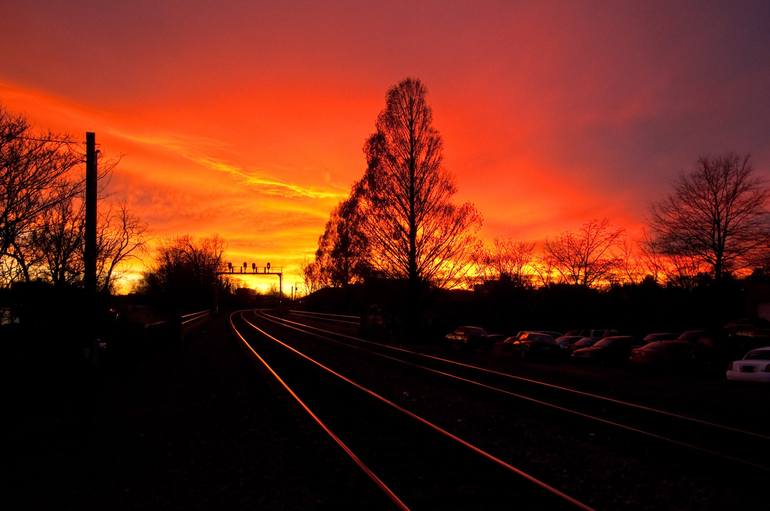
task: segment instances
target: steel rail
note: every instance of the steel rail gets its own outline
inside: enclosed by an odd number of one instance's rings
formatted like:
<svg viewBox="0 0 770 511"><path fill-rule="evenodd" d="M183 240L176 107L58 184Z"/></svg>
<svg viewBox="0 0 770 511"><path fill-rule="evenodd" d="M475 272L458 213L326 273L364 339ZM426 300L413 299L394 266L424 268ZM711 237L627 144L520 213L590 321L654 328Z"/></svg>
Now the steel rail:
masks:
<svg viewBox="0 0 770 511"><path fill-rule="evenodd" d="M355 326L360 326L360 319L356 317L350 316L322 315L319 313L308 313L304 311L298 311L290 311L290 314L298 316L302 318L334 323ZM351 320L350 318L355 318L355 320ZM338 319L343 318L345 319Z"/></svg>
<svg viewBox="0 0 770 511"><path fill-rule="evenodd" d="M255 330L265 337L285 348L330 374L347 383L361 391L438 433L462 445L477 454L534 484L549 493L580 509L587 511L594 510L590 506L552 486L521 469L520 469L439 426L390 400L370 389L332 369L302 352L278 339L245 318L241 311L241 319Z"/></svg>
<svg viewBox="0 0 770 511"><path fill-rule="evenodd" d="M517 375L451 359L418 351L368 340L306 324L293 321L261 312L265 316L278 319L314 330L334 335L356 341L385 348L390 350L407 353L415 356L430 359L465 368L514 380L537 385L618 405L664 416L701 425L744 435L770 442L770 436L757 432L719 423L642 404L585 391L575 388Z"/></svg>
<svg viewBox="0 0 770 511"><path fill-rule="evenodd" d="M183 315L180 316L181 322L182 325L186 324L206 316L210 313L209 309Z"/></svg>
<svg viewBox="0 0 770 511"><path fill-rule="evenodd" d="M268 371L300 406L324 432L328 435L380 490L384 492L391 501L401 510L406 511L410 509L402 500L373 470L368 467L352 449L321 420L299 396L279 375L268 363L247 341L234 324L233 317L238 311L231 313L229 318L229 322L233 331L245 346L252 354Z"/></svg>
<svg viewBox="0 0 770 511"><path fill-rule="evenodd" d="M361 320L361 316L324 313L311 311L307 311L292 309L288 311L289 313L311 315L324 317L341 318Z"/></svg>
<svg viewBox="0 0 770 511"><path fill-rule="evenodd" d="M270 317L263 317L268 321L331 342L390 360L411 367L459 381L518 399L609 426L673 445L691 450L717 458L753 468L766 472L770 472L770 467L732 455L722 453L713 449L683 441L627 424L588 413L547 401L468 378L419 364L341 341L290 325L281 322Z"/></svg>

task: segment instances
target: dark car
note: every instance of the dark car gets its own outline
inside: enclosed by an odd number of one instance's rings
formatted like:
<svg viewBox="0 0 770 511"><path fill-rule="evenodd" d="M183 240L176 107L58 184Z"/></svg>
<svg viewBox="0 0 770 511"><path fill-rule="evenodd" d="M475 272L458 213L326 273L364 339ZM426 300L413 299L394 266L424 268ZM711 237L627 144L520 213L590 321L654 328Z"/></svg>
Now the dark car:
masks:
<svg viewBox="0 0 770 511"><path fill-rule="evenodd" d="M594 345L589 347L576 349L571 356L573 360L580 361L590 361L610 363L615 363L625 361L633 348L639 346L641 342L630 336L610 336L597 341Z"/></svg>
<svg viewBox="0 0 770 511"><path fill-rule="evenodd" d="M564 350L554 341L554 336L549 333L538 331L522 331L515 336L510 337L497 344L496 349L510 353L515 356L524 359L537 359L541 360L563 358Z"/></svg>
<svg viewBox="0 0 770 511"><path fill-rule="evenodd" d="M611 336L616 336L621 335L619 331L615 329L591 329L589 335L595 339L600 339Z"/></svg>
<svg viewBox="0 0 770 511"><path fill-rule="evenodd" d="M446 340L456 347L491 347L497 342L501 340L504 336L497 334L490 334L484 328L476 326L461 326L445 336Z"/></svg>
<svg viewBox="0 0 770 511"><path fill-rule="evenodd" d="M527 341L548 340L553 341L554 337L550 334L542 331L528 330L523 331L519 331L516 335L507 337L496 345L499 347L505 349L510 349L512 346L520 344L521 341Z"/></svg>
<svg viewBox="0 0 770 511"><path fill-rule="evenodd" d="M549 335L554 339L555 339L562 336L563 335L562 333L557 331L543 330L536 330L536 332Z"/></svg>
<svg viewBox="0 0 770 511"><path fill-rule="evenodd" d="M646 335L642 340L645 343L649 343L659 341L671 341L675 340L679 337L676 333L668 332L658 332L652 333Z"/></svg>
<svg viewBox="0 0 770 511"><path fill-rule="evenodd" d="M654 341L632 350L629 357L629 362L637 366L651 368L681 369L683 370L691 368L695 362L695 352L694 347L690 342L675 340L663 340L661 341Z"/></svg>
<svg viewBox="0 0 770 511"><path fill-rule="evenodd" d="M676 339L688 343L692 346L695 360L701 367L713 369L721 365L724 359L729 356L729 353L724 351L729 347L722 343L718 343L718 336L714 333L710 331L702 329L685 331ZM734 337L730 340L738 339ZM738 350L742 347L738 345Z"/></svg>
<svg viewBox="0 0 770 511"><path fill-rule="evenodd" d="M705 330L688 330L681 333L676 339L679 340L694 343L698 342L701 338L705 337L709 337L709 332Z"/></svg>
<svg viewBox="0 0 770 511"><path fill-rule="evenodd" d="M570 350L573 346L575 344L579 341L585 337L582 335L572 335L566 334L556 338L555 341L563 350Z"/></svg>
<svg viewBox="0 0 770 511"><path fill-rule="evenodd" d="M589 336L586 336L581 338L577 341L572 344L571 347L572 350L575 350L583 348L587 348L593 346L600 339Z"/></svg>

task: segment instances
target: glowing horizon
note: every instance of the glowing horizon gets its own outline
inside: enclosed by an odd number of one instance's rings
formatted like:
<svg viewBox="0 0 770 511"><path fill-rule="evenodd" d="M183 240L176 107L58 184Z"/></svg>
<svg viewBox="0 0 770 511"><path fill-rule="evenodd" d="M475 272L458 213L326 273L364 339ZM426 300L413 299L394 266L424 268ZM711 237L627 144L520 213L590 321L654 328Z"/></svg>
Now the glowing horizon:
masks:
<svg viewBox="0 0 770 511"><path fill-rule="evenodd" d="M383 104L386 89L406 76L418 77L427 85L436 125L444 139L446 169L455 175L459 191L455 200L474 202L484 217L482 239L509 238L538 242L596 218L608 218L635 238L644 224L649 202L667 191L671 180L703 153L751 152L755 168L762 177L770 177L770 33L770 7L762 1L741 6L701 6L658 4L645 5L469 3L446 8L439 2L424 2L403 18L404 2L375 7L343 3L290 7L254 4L218 7L195 1L176 6L140 1L113 11L84 4L50 6L32 1L0 8L0 25L9 40L25 42L0 47L0 103L10 110L28 116L36 128L67 132L76 137L93 130L106 157L121 157L109 189L149 226L150 237L160 240L186 234L202 237L218 234L227 242L226 260L285 267L284 292L300 280L299 265L312 258L329 213L364 171L363 145Z"/></svg>

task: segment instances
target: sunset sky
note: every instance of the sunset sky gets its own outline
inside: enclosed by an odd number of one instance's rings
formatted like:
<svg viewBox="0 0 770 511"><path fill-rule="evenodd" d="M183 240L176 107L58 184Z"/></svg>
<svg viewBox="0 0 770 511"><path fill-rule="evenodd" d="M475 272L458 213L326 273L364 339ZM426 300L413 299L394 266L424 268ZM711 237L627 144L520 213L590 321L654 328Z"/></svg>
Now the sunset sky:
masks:
<svg viewBox="0 0 770 511"><path fill-rule="evenodd" d="M607 217L636 236L651 201L666 192L673 178L703 153L751 152L756 170L770 178L770 2L376 2L260 2L148 1L112 2L5 0L0 3L0 102L12 111L25 114L38 126L80 135L92 129L107 156L123 157L110 183L111 199L125 198L157 240L187 233L200 236L218 233L227 241L229 259L285 266L290 274L283 289L288 292L303 260L311 258L330 211L364 170L363 142L372 129L388 88L409 75L426 83L436 125L445 140L445 166L457 177L458 201L474 201L484 218L483 236L539 241L594 218Z"/></svg>

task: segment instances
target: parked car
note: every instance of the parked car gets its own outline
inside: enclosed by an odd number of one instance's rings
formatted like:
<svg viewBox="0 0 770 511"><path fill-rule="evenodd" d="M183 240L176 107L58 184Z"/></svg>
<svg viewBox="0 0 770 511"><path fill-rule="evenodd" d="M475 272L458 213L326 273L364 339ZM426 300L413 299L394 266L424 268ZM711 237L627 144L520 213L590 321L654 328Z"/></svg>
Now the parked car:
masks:
<svg viewBox="0 0 770 511"><path fill-rule="evenodd" d="M553 340L553 336L545 332L532 330L527 330L523 331L520 331L515 335L507 337L497 344L497 347L506 350L510 350L515 345L520 344L520 341L531 340L529 341L538 340Z"/></svg>
<svg viewBox="0 0 770 511"><path fill-rule="evenodd" d="M562 333L557 331L543 330L537 330L537 332L544 334L550 335L553 339L555 339L562 336L563 335Z"/></svg>
<svg viewBox="0 0 770 511"><path fill-rule="evenodd" d="M681 333L677 338L677 340L685 341L693 343L698 342L702 338L711 336L707 330L688 330Z"/></svg>
<svg viewBox="0 0 770 511"><path fill-rule="evenodd" d="M619 330L611 329L574 329L566 332L564 335L571 336L590 337L596 340L609 336L615 336L620 334Z"/></svg>
<svg viewBox="0 0 770 511"><path fill-rule="evenodd" d="M581 335L572 335L566 334L556 338L555 341L563 350L570 350L575 343L576 343L585 337Z"/></svg>
<svg viewBox="0 0 770 511"><path fill-rule="evenodd" d="M671 340L659 340L646 343L645 345L632 349L628 361L637 366L652 368L685 369L691 368L695 362L695 353L693 345L685 341Z"/></svg>
<svg viewBox="0 0 770 511"><path fill-rule="evenodd" d="M510 353L522 359L542 359L540 360L562 358L564 353L563 349L556 343L552 334L539 331L522 331L515 336L509 337L498 344L497 349Z"/></svg>
<svg viewBox="0 0 770 511"><path fill-rule="evenodd" d="M651 333L646 335L642 340L645 343L649 343L657 341L671 341L675 340L679 337L676 333L666 332L659 332L655 333Z"/></svg>
<svg viewBox="0 0 770 511"><path fill-rule="evenodd" d="M598 341L590 347L575 349L571 355L572 359L578 361L615 362L621 362L626 360L633 348L642 345L636 338L629 336L609 336Z"/></svg>
<svg viewBox="0 0 770 511"><path fill-rule="evenodd" d="M464 347L490 347L505 337L499 334L490 334L484 328L476 326L461 326L445 336L445 339L455 346Z"/></svg>
<svg viewBox="0 0 770 511"><path fill-rule="evenodd" d="M737 360L730 363L726 372L726 379L733 381L740 381L763 382L770 383L770 346L750 350L741 360Z"/></svg>
<svg viewBox="0 0 770 511"><path fill-rule="evenodd" d="M692 345L697 362L704 367L713 367L717 365L721 366L722 362L718 360L725 360L727 355L724 350L727 346L718 347L716 335L707 330L698 329L696 330L687 330L680 334L677 340L687 342ZM750 348L738 351L737 354L744 353Z"/></svg>
<svg viewBox="0 0 770 511"><path fill-rule="evenodd" d="M600 339L589 336L585 336L580 339L571 345L571 349L574 350L591 347Z"/></svg>
<svg viewBox="0 0 770 511"><path fill-rule="evenodd" d="M607 337L620 335L619 331L615 329L591 329L590 332L590 336L598 340Z"/></svg>

